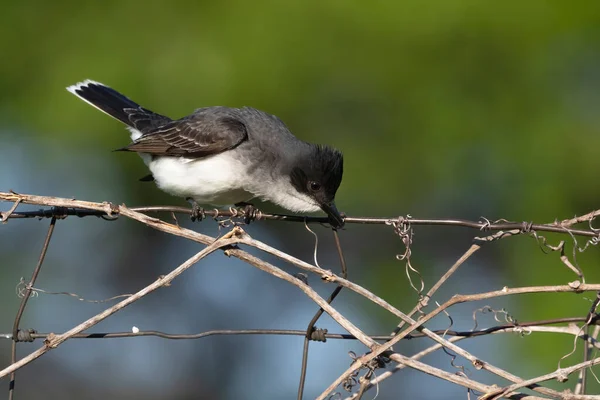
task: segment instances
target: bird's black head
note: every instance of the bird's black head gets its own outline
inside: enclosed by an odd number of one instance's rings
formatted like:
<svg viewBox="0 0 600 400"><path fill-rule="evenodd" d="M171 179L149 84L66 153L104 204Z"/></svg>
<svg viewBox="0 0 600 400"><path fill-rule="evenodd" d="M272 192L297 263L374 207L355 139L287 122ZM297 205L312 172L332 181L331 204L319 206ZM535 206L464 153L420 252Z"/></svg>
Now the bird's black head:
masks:
<svg viewBox="0 0 600 400"><path fill-rule="evenodd" d="M309 157L304 157L300 160L298 165L294 166L291 172L291 183L298 192L309 197L328 215L331 225L335 228L341 228L344 224L343 218L340 215L334 203L335 195L341 183L343 172L343 157L341 152L330 147L318 145L312 145L311 151Z"/></svg>

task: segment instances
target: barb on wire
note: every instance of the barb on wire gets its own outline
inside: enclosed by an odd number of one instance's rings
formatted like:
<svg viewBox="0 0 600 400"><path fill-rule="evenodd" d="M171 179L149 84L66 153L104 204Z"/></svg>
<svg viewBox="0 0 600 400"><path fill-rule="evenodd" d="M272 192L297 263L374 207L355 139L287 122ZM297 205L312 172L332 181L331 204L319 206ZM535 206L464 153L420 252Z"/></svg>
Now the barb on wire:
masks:
<svg viewBox="0 0 600 400"><path fill-rule="evenodd" d="M113 296L109 298L98 300L93 300L87 299L75 293L67 292L66 291L56 292L49 291L31 286L29 283L25 282L22 277L16 287L16 291L17 297L22 298L27 296L27 293L30 293L28 297L37 297L41 293L49 295L63 295L71 297L83 302L94 303L103 303L112 301L117 299L124 298L131 296L133 294L125 294Z"/></svg>

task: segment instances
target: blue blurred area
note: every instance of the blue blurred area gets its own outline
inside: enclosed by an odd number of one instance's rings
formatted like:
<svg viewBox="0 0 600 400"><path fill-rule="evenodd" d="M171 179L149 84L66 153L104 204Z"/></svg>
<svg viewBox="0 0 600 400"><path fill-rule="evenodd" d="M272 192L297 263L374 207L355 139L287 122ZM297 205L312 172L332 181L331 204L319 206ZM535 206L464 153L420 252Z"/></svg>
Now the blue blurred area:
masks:
<svg viewBox="0 0 600 400"><path fill-rule="evenodd" d="M280 116L301 139L334 145L345 153L345 176L337 197L338 208L351 215L480 218L549 222L597 209L600 187L596 184L600 134L600 3L592 2L507 1L493 4L478 1L382 2L253 1L144 3L136 1L74 2L11 2L3 5L0 26L0 190L138 205L185 205L184 201L161 193L154 185L137 181L148 172L137 155L111 152L129 142L123 126L65 92L64 87L87 78L108 84L152 110L177 118L206 105L253 106ZM160 399L295 398L300 368L302 337L230 336L171 342L155 338L68 341L17 374L16 398ZM162 330L173 333L193 333L207 330L259 328L304 329L317 308L299 291L251 267L216 254L185 273L183 277L97 326L92 331ZM138 290L198 252L199 246L122 219L111 223L94 218L60 220L37 286L50 292L74 292L88 299L102 299ZM451 279L438 298L511 286L562 284L575 279L554 254L543 255L533 240L520 236L485 247ZM389 227L349 226L341 234L351 278L406 311L417 301L400 262L394 257L404 249ZM0 227L0 332L10 332L19 301L14 291L21 277L28 279L37 259L49 221L13 220ZM540 334L523 338L508 335L477 339L466 345L469 351L526 378L555 370L557 359L570 351L572 339ZM429 287L469 247L473 233L463 229L416 227L412 259ZM108 306L79 301L68 296L41 295L30 302L21 325L47 332L63 332ZM362 354L365 348L349 340L311 344L305 399L313 398L350 365L349 350ZM590 302L580 296L529 296L494 302L520 320L586 315ZM433 399L465 396L464 390L406 369L381 385L378 399L415 398ZM311 262L314 237L298 224L259 222L247 229L255 238ZM352 294L343 292L335 306L369 334L388 334L398 321ZM320 238L320 265L339 270L330 232L315 226ZM589 282L598 282L598 252L594 247L578 258ZM469 304L453 310L454 329L472 329L472 311L485 304ZM454 373L448 356L441 352L424 360ZM217 235L215 223L180 221L181 225ZM414 340L398 347L410 355L429 343ZM325 298L333 288L310 276L310 282ZM2 365L10 360L10 340L0 341ZM504 384L471 368L472 378ZM20 357L42 344L19 344ZM341 332L327 316L318 326ZM430 327L447 328L448 319L438 318Z"/></svg>

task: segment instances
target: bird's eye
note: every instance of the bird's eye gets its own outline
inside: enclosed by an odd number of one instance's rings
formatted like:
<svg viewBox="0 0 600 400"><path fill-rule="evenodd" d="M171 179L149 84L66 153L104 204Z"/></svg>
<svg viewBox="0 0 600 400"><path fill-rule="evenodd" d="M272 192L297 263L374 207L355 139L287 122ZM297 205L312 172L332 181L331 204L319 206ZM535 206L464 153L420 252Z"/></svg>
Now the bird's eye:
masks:
<svg viewBox="0 0 600 400"><path fill-rule="evenodd" d="M312 181L308 183L311 191L315 192L321 189L321 184L318 182Z"/></svg>

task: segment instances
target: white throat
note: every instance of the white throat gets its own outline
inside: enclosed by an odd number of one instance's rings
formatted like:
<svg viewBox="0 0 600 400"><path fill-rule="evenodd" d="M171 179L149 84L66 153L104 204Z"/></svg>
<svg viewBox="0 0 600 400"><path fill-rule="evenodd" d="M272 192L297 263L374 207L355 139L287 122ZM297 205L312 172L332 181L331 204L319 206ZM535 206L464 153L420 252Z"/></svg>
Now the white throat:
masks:
<svg viewBox="0 0 600 400"><path fill-rule="evenodd" d="M307 195L297 191L289 181L284 178L280 180L261 188L260 193L257 197L261 198L261 200L267 200L293 212L301 213L306 212L315 212L320 210L320 207L316 201Z"/></svg>

